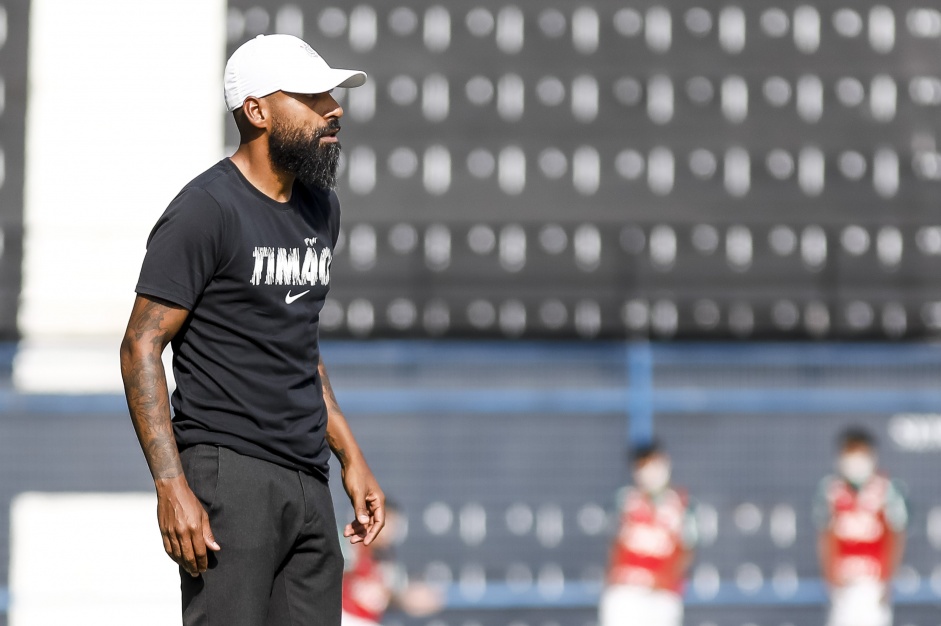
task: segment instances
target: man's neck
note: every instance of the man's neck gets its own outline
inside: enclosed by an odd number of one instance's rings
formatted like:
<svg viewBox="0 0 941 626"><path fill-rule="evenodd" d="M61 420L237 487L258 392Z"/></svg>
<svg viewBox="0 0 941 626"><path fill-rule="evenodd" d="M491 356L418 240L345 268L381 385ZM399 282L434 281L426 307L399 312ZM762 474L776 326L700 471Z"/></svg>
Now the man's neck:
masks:
<svg viewBox="0 0 941 626"><path fill-rule="evenodd" d="M291 199L293 186L295 179L293 174L274 168L268 155L266 146L257 145L258 141L241 144L232 156L231 160L247 180L262 193L276 201L284 203Z"/></svg>

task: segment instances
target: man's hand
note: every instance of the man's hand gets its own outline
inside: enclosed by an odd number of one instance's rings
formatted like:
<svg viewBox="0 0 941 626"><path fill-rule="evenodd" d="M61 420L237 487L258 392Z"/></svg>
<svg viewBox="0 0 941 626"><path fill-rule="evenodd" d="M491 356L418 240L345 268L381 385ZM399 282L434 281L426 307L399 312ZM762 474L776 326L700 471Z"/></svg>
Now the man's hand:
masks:
<svg viewBox="0 0 941 626"><path fill-rule="evenodd" d="M385 497L365 460L342 467L343 483L354 510L354 520L345 527L343 535L350 539L351 544L363 542L365 546L371 544L382 529L385 523L384 507Z"/></svg>
<svg viewBox="0 0 941 626"><path fill-rule="evenodd" d="M158 522L165 550L170 557L192 576L197 577L208 568L208 550L219 551L220 547L213 537L207 513L184 479L181 475L176 477L156 480L158 503Z"/></svg>
<svg viewBox="0 0 941 626"><path fill-rule="evenodd" d="M385 523L384 509L385 497L363 456L361 451L337 402L322 358L318 364L318 372L322 381L324 402L327 408L327 424L325 436L328 444L341 464L343 485L349 497L354 510L354 520L345 527L343 535L353 544L362 542L369 546L382 529Z"/></svg>
<svg viewBox="0 0 941 626"><path fill-rule="evenodd" d="M172 425L166 376L161 357L163 351L186 321L189 312L179 305L149 296L137 295L121 347L121 370L131 419L155 483L158 501L158 521L166 553L186 571L195 577L207 569L207 549L220 550L210 530L207 514L185 480Z"/></svg>

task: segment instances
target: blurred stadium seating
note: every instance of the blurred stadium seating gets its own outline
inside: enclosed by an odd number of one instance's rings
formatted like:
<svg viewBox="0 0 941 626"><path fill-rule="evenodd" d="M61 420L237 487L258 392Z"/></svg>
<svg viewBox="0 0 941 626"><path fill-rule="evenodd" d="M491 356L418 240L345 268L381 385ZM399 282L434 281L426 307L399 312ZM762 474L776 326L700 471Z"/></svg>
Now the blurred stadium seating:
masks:
<svg viewBox="0 0 941 626"><path fill-rule="evenodd" d="M941 97L937 60L941 51L941 13L931 3L914 1L837 3L644 1L608 3L482 2L457 8L431 3L321 7L230 1L228 28L230 50L253 34L278 30L306 36L323 48L331 64L368 69L370 85L346 94L345 246L337 258L336 299L323 318L333 336L622 337L905 338L933 334L941 323L941 295L931 278L941 256L941 228L934 201L941 179L941 156L936 145ZM237 141L230 124L227 141Z"/></svg>

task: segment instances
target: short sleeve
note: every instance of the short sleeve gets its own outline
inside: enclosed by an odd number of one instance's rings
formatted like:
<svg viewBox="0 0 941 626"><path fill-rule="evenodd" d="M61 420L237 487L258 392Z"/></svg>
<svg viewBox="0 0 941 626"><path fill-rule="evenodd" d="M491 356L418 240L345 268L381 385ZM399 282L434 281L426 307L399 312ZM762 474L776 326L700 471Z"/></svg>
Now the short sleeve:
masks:
<svg viewBox="0 0 941 626"><path fill-rule="evenodd" d="M909 518L909 513L907 504L901 487L894 482L890 482L886 493L885 516L888 526L895 532L900 532L904 531L908 524Z"/></svg>
<svg viewBox="0 0 941 626"><path fill-rule="evenodd" d="M224 222L220 207L206 191L196 188L190 188L182 191L171 203L150 233L145 256L136 290L138 294L150 295L167 300L191 310L219 266L224 237Z"/></svg>

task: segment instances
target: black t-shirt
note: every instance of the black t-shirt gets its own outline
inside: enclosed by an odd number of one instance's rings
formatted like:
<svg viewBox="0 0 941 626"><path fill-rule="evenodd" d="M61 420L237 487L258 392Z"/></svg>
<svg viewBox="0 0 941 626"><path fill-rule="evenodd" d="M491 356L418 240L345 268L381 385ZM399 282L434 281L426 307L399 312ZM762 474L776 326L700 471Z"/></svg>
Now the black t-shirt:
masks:
<svg viewBox="0 0 941 626"><path fill-rule="evenodd" d="M319 316L329 288L332 257L339 231L340 207L335 193L295 183L290 202L279 203L253 187L229 159L224 159L185 186L152 229L136 292L173 302L190 310L189 318L173 340L173 370L177 386L171 398L175 436L180 449L204 442L229 448L240 453L327 477L329 453L325 440L327 418L317 366L319 359L318 330Z"/></svg>

